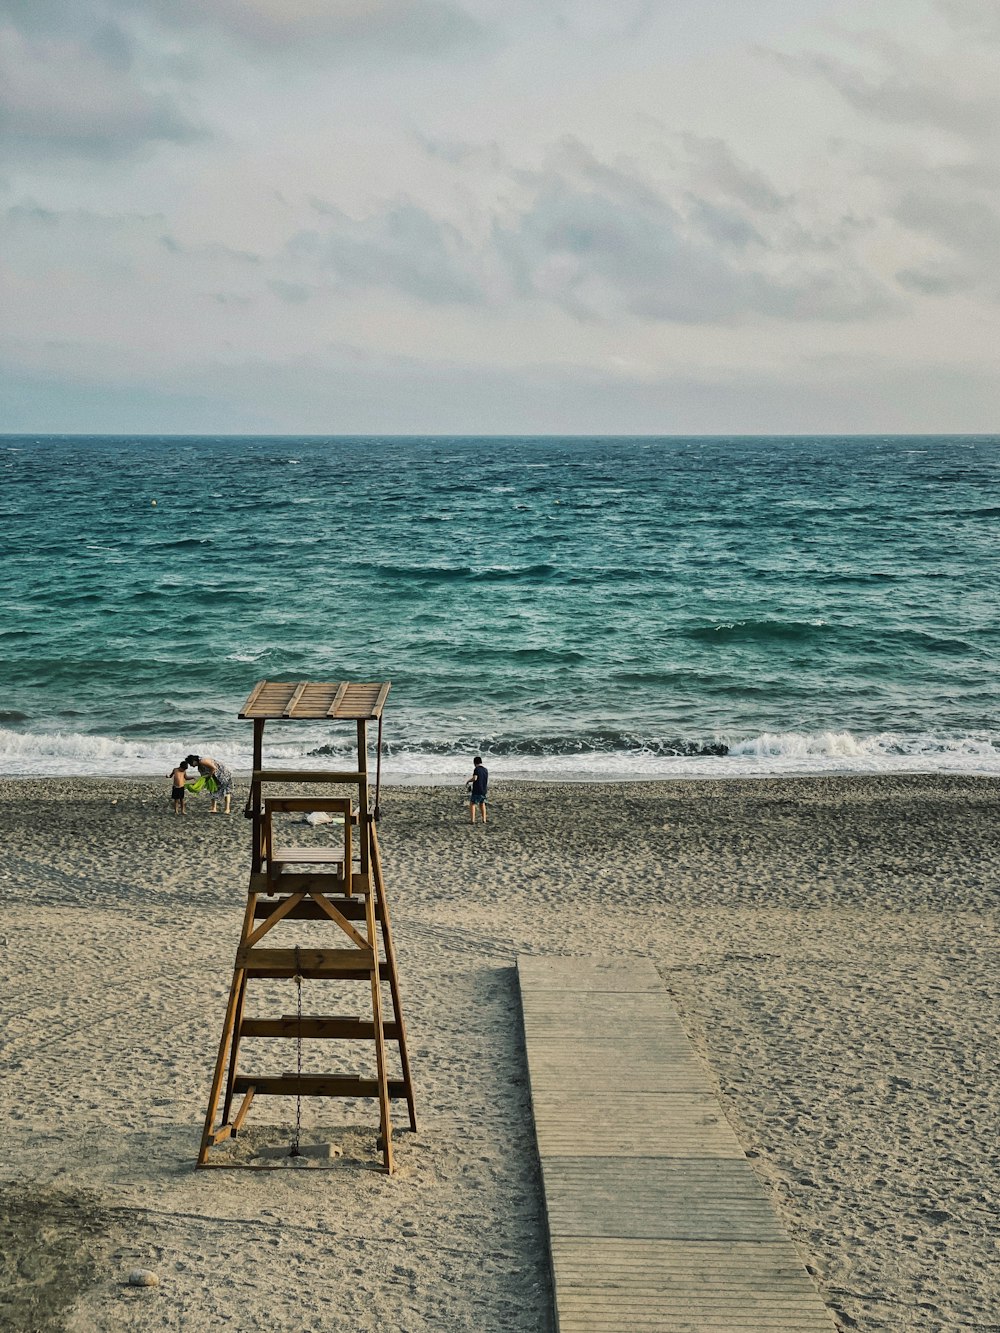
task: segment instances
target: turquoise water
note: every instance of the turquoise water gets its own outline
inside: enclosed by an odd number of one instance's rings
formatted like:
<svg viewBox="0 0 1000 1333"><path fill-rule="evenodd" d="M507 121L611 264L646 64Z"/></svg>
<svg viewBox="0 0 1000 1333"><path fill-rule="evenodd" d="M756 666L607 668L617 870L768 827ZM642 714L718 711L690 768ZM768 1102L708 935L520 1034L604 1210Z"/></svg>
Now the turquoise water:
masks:
<svg viewBox="0 0 1000 1333"><path fill-rule="evenodd" d="M184 753L206 751L248 767L250 727L235 716L256 679L391 679L385 771L390 780L462 774L477 749L499 775L584 777L912 769L1000 773L1000 734L996 714L1000 643L995 552L1000 513L1000 441L996 437L556 439L46 438L0 437L0 770L7 773L165 772ZM276 754L327 756L352 737L303 725L272 728Z"/></svg>

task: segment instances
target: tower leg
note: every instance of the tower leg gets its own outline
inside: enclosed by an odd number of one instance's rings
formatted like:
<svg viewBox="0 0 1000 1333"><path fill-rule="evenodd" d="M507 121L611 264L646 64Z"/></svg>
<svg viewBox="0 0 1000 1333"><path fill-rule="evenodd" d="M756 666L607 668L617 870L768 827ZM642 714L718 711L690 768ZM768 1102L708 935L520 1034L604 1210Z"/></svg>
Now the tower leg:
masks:
<svg viewBox="0 0 1000 1333"><path fill-rule="evenodd" d="M244 971L240 984L234 1020L231 1046L229 1056L225 1095L223 1103L222 1120L223 1124L229 1123L233 1096L233 1089L238 1059L238 1055L241 1033L241 1027L247 987L247 979Z"/></svg>
<svg viewBox="0 0 1000 1333"><path fill-rule="evenodd" d="M238 1011L246 980L246 971L237 964L235 968L218 1052L217 1061L212 1083L200 1150L197 1161L198 1167L207 1165L207 1155L213 1140L213 1124L220 1094L227 1053L227 1047L233 1035ZM257 894L250 893L241 934L240 947L252 927Z"/></svg>
<svg viewBox="0 0 1000 1333"><path fill-rule="evenodd" d="M386 1172L391 1175L394 1168L387 1064L386 1060L380 982L380 967L377 930L373 894L369 893L366 897L366 918L369 938L372 942L373 958L371 977L372 1004L373 1014L382 1148Z"/></svg>
<svg viewBox="0 0 1000 1333"><path fill-rule="evenodd" d="M390 989L399 1036L398 1041L411 1131L416 1132L417 1128L413 1087L407 1048L405 1021L403 1016L396 958L392 937L388 904L384 889L381 860L375 823L371 821L370 828L372 855L372 886L378 900L378 912L381 923L386 955L390 976Z"/></svg>

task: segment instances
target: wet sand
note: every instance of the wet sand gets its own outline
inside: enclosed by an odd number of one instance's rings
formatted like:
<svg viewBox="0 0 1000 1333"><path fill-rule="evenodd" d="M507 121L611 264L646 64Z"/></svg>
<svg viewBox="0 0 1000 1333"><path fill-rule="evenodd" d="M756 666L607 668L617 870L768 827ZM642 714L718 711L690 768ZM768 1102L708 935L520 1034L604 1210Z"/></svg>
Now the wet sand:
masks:
<svg viewBox="0 0 1000 1333"><path fill-rule="evenodd" d="M458 790L393 787L383 792L381 834L417 1094L419 1134L397 1133L397 1175L377 1172L375 1104L303 1101L303 1143L336 1155L264 1172L193 1171L245 899L249 825L191 798L185 819L171 816L165 783L71 779L0 782L2 1064L0 1170L0 1324L16 1329L543 1330L551 1326L544 1223L526 1084L513 962L518 952L636 955L655 961L715 1082L727 1114L840 1325L867 1330L982 1330L1000 1327L1000 1060L997 1043L1000 782L958 778L831 778L604 785L509 785L496 773L487 827L471 827ZM293 1101L255 1102L241 1151L283 1153L295 1123ZM157 1272L156 1288L125 1285L136 1266Z"/></svg>

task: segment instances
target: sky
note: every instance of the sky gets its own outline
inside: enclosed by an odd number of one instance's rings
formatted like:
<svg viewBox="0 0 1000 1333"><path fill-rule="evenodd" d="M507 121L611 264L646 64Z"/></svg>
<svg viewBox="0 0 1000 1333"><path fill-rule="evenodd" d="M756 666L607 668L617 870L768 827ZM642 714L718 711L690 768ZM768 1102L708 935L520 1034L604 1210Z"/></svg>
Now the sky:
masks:
<svg viewBox="0 0 1000 1333"><path fill-rule="evenodd" d="M0 0L0 431L108 433L583 434L994 432L1000 422L997 358L1000 287L1000 6L996 0L660 0Z"/></svg>

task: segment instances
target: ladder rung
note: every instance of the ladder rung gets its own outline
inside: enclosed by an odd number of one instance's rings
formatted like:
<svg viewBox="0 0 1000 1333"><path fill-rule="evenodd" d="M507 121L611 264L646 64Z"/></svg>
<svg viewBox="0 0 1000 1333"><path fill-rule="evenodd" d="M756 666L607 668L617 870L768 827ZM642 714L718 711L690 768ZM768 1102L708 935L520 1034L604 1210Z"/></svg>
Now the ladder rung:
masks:
<svg viewBox="0 0 1000 1333"><path fill-rule="evenodd" d="M377 1097L379 1093L379 1084L377 1079L337 1075L305 1075L288 1074L277 1076L241 1075L234 1080L234 1093L246 1092L252 1087L257 1096L266 1095L336 1097ZM394 1099L405 1098L406 1092L404 1080L387 1080L388 1096Z"/></svg>
<svg viewBox="0 0 1000 1333"><path fill-rule="evenodd" d="M358 971L371 971L374 964L373 954L370 950L358 948L273 948L242 945L238 951L237 960L239 964L265 971L271 967L283 971L291 966L294 972L301 968L303 976L306 970L320 970L330 965Z"/></svg>
<svg viewBox="0 0 1000 1333"><path fill-rule="evenodd" d="M355 896L347 898L339 894L326 893L325 895L338 912L347 919L353 921L363 921L366 917L365 903L363 898ZM314 901L307 899L285 914L284 920L329 920L327 913ZM285 900L285 896L281 895L255 903L254 918L258 920L270 916ZM312 882L311 887L319 888ZM379 919L379 914L376 910L376 918Z"/></svg>
<svg viewBox="0 0 1000 1333"><path fill-rule="evenodd" d="M322 892L343 895L346 891L346 880L339 875L305 872L286 871L281 872L280 881L280 890L274 890L265 871L253 873L250 878L250 891L259 895L273 896L276 892L289 893L303 889L315 889ZM362 896L370 891L369 874L355 872L352 876L351 891L353 896Z"/></svg>
<svg viewBox="0 0 1000 1333"><path fill-rule="evenodd" d="M317 1039L375 1039L375 1025L373 1020L339 1016L303 1016L300 1022L297 1015L287 1015L274 1019L244 1019L241 1025L241 1035L246 1037L295 1038L301 1034L302 1038ZM390 1021L382 1024L384 1039L398 1040L399 1034L398 1024Z"/></svg>
<svg viewBox="0 0 1000 1333"><path fill-rule="evenodd" d="M262 948L243 945L237 951L236 967L245 969L249 977L292 977L342 979L368 979L375 966L372 952L362 949L324 949ZM384 980L391 979L388 963L379 963L379 977Z"/></svg>

